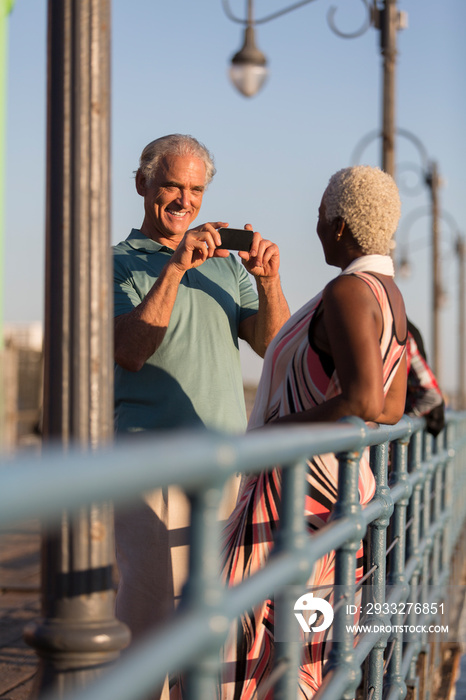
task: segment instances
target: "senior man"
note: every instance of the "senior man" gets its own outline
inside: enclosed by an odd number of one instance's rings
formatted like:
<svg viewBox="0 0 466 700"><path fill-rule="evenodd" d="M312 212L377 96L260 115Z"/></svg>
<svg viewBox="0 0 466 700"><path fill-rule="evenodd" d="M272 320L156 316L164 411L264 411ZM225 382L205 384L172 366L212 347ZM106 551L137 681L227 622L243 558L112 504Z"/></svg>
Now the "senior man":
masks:
<svg viewBox="0 0 466 700"><path fill-rule="evenodd" d="M290 315L280 284L278 246L254 232L250 251L239 252L242 264L230 252L218 248L221 242L218 228L229 224L220 220L190 228L200 209L206 187L215 173L213 160L207 149L191 136L175 134L154 140L143 149L136 175L136 190L145 199L143 224L114 248L115 366L115 416L117 433L182 428L205 427L233 433L241 433L247 425L238 344L239 337L245 340L262 357L269 343ZM170 488L167 492L160 490L147 494L139 507L116 518L116 541L120 580L117 598L117 616L129 625L134 639L170 615L187 574L187 547L189 527L189 508L185 497L178 489ZM256 279L257 293L253 290L248 272Z"/></svg>

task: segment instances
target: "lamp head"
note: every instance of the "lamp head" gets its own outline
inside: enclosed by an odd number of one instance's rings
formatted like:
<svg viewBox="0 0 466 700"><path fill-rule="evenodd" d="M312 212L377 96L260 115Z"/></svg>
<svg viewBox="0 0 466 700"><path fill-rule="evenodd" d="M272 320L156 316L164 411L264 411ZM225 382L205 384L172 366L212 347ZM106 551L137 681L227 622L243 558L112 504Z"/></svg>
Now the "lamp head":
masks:
<svg viewBox="0 0 466 700"><path fill-rule="evenodd" d="M232 57L229 74L232 81L235 86L241 93L247 97L252 97L260 90L264 83L268 74L267 61L265 56L257 47L255 43L254 30L253 25L248 25L245 30L244 41L242 48Z"/></svg>

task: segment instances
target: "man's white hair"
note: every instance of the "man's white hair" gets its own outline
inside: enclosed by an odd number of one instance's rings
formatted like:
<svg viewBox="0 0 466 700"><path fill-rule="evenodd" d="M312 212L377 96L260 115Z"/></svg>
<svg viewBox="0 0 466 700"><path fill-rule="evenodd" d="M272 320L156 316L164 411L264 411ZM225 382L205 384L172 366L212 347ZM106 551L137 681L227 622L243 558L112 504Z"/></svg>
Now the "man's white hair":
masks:
<svg viewBox="0 0 466 700"><path fill-rule="evenodd" d="M323 196L326 218L329 223L340 217L348 226L355 240L365 254L380 254L385 255L389 253L391 240L395 233L400 218L401 206L398 188L393 178L379 168L361 165L340 170L331 177Z"/></svg>
<svg viewBox="0 0 466 700"><path fill-rule="evenodd" d="M140 157L139 165L139 169L146 178L149 183L152 180L163 158L170 155L177 156L193 156L198 158L203 161L206 171L206 180L205 185L209 184L216 172L213 157L205 146L192 136L180 134L173 134L161 137L151 142L144 148Z"/></svg>

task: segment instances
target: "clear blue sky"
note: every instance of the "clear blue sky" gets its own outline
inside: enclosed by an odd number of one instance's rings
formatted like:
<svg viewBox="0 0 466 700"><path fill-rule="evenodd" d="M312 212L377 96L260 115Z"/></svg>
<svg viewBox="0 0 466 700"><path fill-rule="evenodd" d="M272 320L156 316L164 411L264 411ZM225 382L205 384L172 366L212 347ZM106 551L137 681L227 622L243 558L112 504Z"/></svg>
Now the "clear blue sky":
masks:
<svg viewBox="0 0 466 700"><path fill-rule="evenodd" d="M112 11L112 242L118 242L142 222L142 201L134 190L133 175L141 149L152 139L170 132L191 133L205 143L214 154L218 173L206 194L198 222L223 219L240 228L247 222L281 247L282 283L293 312L339 271L326 265L315 232L318 204L331 173L350 164L356 144L369 132L381 126L381 62L378 31L371 28L359 39L341 39L330 30L325 14L333 4L337 9L335 20L342 31L355 31L366 19L362 0L319 0L257 28L257 43L269 60L270 76L262 92L252 99L243 98L229 83L227 72L230 56L240 48L242 28L225 17L220 0L156 2L113 0ZM9 24L9 62L5 245L5 323L26 322L43 319L45 151L46 0L17 0ZM398 33L397 96L397 125L414 133L438 165L444 181L440 202L466 235L466 139L465 43L466 5L463 0L400 0L399 9L408 13L409 28ZM423 188L415 197L402 191L403 214L398 237L399 247L407 240L413 271L409 280L398 280L410 315L424 334L428 350L431 344L430 307L431 303L429 217L421 217L406 232L402 221L410 211L428 203L428 191ZM454 230L442 223L442 263L447 300L442 317L444 387L453 387L456 367L458 270L453 251ZM398 164L421 163L409 141L397 139ZM276 0L255 0L257 18L287 5ZM244 352L245 378L257 378L261 364ZM380 166L380 143L367 148L361 161ZM246 0L230 0L235 14L244 16Z"/></svg>

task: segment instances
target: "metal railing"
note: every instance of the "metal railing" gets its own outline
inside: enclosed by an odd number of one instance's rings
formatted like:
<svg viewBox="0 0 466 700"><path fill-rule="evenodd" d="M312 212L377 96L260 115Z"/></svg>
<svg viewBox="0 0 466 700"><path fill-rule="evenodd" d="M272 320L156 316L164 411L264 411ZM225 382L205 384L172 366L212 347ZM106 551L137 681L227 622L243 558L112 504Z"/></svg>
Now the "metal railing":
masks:
<svg viewBox="0 0 466 700"><path fill-rule="evenodd" d="M357 692L372 700L403 698L419 681L416 665L421 654L431 653L425 639L405 632L414 616L403 619L398 603L408 600L431 606L445 599L452 571L452 560L464 524L466 508L466 414L450 412L445 429L435 441L424 432L424 420L404 417L397 425L369 428L357 418L333 424L253 432L241 438L201 432L140 437L95 451L47 449L38 457L20 455L0 462L0 525L38 516L49 528L60 521L64 510L73 513L85 505L112 500L116 508L129 507L144 490L177 484L187 492L192 508L191 543L191 570L183 602L172 621L127 652L113 667L83 689L67 694L69 700L133 700L145 698L169 674L183 673L189 700L214 698L220 653L231 622L241 613L270 596L280 596L298 633L290 591L297 585L304 585L319 557L335 549L336 587L345 605L336 605L333 626L333 644L324 681L315 698L322 700L353 699ZM217 515L221 491L228 477L238 472L254 473L282 464L282 508L279 533L273 552L264 568L234 588L224 588L219 577L221 527ZM306 458L331 451L339 458L339 496L330 522L318 532L308 537L303 513ZM348 611L355 602L355 554L363 537L366 543L366 578L377 603L392 606L371 618L378 625L358 635L356 641L350 626L355 618ZM295 699L299 646L292 638L282 643L276 661L276 698ZM358 492L358 469L360 454L366 446L371 447L371 461L376 481L376 495L365 508L360 508Z"/></svg>

